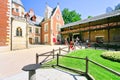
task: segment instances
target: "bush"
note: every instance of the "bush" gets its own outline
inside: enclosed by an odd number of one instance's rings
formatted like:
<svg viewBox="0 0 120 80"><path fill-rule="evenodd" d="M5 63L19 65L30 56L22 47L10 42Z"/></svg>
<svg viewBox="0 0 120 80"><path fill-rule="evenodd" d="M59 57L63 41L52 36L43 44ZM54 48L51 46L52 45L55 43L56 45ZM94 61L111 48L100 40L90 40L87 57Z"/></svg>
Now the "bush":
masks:
<svg viewBox="0 0 120 80"><path fill-rule="evenodd" d="M120 62L120 51L110 51L108 52L104 52L101 56L104 58L114 61Z"/></svg>

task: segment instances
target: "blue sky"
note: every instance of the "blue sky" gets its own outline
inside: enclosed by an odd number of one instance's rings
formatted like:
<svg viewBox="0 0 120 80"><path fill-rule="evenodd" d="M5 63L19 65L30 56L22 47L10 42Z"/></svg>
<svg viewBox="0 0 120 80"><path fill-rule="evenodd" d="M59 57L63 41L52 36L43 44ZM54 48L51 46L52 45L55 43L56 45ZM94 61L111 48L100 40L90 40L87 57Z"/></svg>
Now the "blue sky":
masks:
<svg viewBox="0 0 120 80"><path fill-rule="evenodd" d="M112 7L114 9L115 6L119 3L120 3L120 0L21 0L24 6L26 11L29 11L30 7L31 8L36 12L34 13L40 16L44 16L45 7L46 3L47 2L49 6L52 6L50 7L55 8L57 5L58 2L60 5L61 12L64 8L68 8L70 10L74 10L80 14L81 14L82 19L84 19L88 17L89 16L96 16L101 14L106 13L106 8L108 7Z"/></svg>

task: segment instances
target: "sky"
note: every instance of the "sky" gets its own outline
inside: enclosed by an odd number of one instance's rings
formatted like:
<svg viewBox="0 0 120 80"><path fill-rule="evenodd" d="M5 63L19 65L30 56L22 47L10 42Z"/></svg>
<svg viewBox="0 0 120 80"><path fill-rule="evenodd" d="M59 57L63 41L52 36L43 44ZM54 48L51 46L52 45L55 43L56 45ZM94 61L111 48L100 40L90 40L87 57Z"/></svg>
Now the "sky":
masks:
<svg viewBox="0 0 120 80"><path fill-rule="evenodd" d="M120 3L120 0L21 0L24 6L26 12L28 12L31 7L34 11L36 13L34 14L44 17L44 14L46 3L51 7L54 8L58 5L56 4L59 3L61 11L65 8L68 8L70 10L74 10L78 13L81 14L81 18L84 19L88 17L89 16L96 16L106 13L106 8L109 7L110 7L114 9L117 4Z"/></svg>

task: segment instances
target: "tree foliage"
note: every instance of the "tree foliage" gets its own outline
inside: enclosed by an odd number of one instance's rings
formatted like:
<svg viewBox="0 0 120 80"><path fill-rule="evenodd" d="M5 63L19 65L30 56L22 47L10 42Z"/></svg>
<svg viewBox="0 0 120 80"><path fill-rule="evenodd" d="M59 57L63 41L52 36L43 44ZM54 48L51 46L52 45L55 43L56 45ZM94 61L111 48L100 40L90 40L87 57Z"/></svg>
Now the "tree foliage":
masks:
<svg viewBox="0 0 120 80"><path fill-rule="evenodd" d="M62 11L62 15L65 23L66 24L80 20L81 20L81 15L74 10L70 11L68 11L70 10L66 8Z"/></svg>
<svg viewBox="0 0 120 80"><path fill-rule="evenodd" d="M120 3L118 4L117 5L116 7L115 5L115 10L120 10Z"/></svg>
<svg viewBox="0 0 120 80"><path fill-rule="evenodd" d="M92 16L88 16L88 18L92 18Z"/></svg>

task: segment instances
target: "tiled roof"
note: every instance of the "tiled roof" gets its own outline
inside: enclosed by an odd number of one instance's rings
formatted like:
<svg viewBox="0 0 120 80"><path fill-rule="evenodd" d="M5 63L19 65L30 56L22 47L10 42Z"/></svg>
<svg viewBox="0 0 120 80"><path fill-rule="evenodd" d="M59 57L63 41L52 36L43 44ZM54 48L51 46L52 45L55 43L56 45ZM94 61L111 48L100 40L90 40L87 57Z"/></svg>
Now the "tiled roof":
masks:
<svg viewBox="0 0 120 80"><path fill-rule="evenodd" d="M120 14L120 10L116 10L118 11L112 11L114 12L104 14L90 18L78 21L71 23L67 24L61 27L63 28L72 26L82 24L91 22L104 19L116 16L119 16Z"/></svg>

